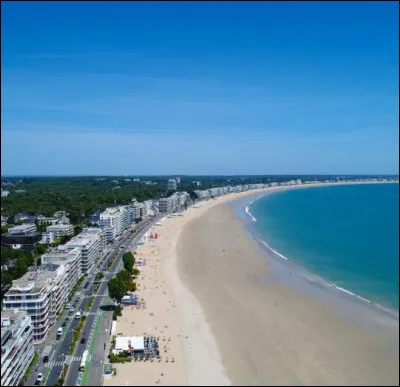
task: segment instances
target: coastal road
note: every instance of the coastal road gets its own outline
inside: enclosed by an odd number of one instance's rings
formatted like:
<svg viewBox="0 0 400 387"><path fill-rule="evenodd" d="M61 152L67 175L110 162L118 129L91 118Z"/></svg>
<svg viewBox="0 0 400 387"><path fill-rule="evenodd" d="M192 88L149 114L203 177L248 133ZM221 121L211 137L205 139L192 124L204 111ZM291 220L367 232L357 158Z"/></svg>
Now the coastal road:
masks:
<svg viewBox="0 0 400 387"><path fill-rule="evenodd" d="M81 336L86 338L86 343L81 345L79 341L74 355L74 359L81 359L84 351L88 349L89 355L89 361L86 362L86 366L84 372L79 372L80 361L71 361L64 384L70 386L79 385L83 386L90 385L99 385L102 383L103 367L104 361L107 359L109 338L111 331L112 317L114 302L109 298L108 293L107 283L122 267L122 257L124 253L131 250L137 242L150 227L162 217L158 215L140 223L132 235L130 232L121 243L124 247L119 251L117 256L109 270L104 272L104 278L101 284L88 314L86 322Z"/></svg>
<svg viewBox="0 0 400 387"><path fill-rule="evenodd" d="M35 368L31 373L25 385L34 385L38 373L44 373L42 385L53 385L58 379L61 372L68 353L69 348L72 341L74 332L80 320L75 319L75 315L78 310L83 314L86 308L89 297L82 297L85 291L84 286L88 281L90 284L87 289L93 288L93 279L96 268L94 267L89 273L78 289L70 303L72 306L77 300L77 305L71 311L71 316L67 319L69 309L63 312L62 316L50 330L49 334L44 343L34 347L39 354L39 358ZM42 354L44 348L49 345L53 346L49 361L44 364ZM65 320L67 324L64 328L64 333L60 340L55 339L57 330ZM108 247L103 261L107 261L114 251ZM119 244L116 248L118 250Z"/></svg>
<svg viewBox="0 0 400 387"><path fill-rule="evenodd" d="M133 235L129 232L125 238L111 246L107 247L105 256L99 266L94 266L80 286L70 303L71 307L77 299L78 301L76 307L69 309L73 311L67 321L67 325L63 327L64 331L63 335L60 340L56 339L57 330L67 318L69 310L65 310L59 320L51 327L45 342L35 346L35 350L40 355L37 362L24 385L35 385L38 373L43 373L44 376L42 385L53 385L58 379L63 368L63 364L68 360L72 360L72 364L76 363L80 364L79 356L68 357L68 351L73 338L73 334L80 320L75 320L75 313L79 310L83 316L86 309L87 303L91 296L87 296L86 292L94 287L93 282L95 273L105 269L108 262L111 257L120 247L125 242L136 235L136 233L142 228L140 224L136 229ZM43 358L42 353L45 347L51 345L52 349L47 363L43 363ZM84 287L88 280L90 284L85 290ZM79 340L76 349L81 345ZM91 309L93 311L93 306L98 303L94 302ZM144 220L143 225L148 223Z"/></svg>

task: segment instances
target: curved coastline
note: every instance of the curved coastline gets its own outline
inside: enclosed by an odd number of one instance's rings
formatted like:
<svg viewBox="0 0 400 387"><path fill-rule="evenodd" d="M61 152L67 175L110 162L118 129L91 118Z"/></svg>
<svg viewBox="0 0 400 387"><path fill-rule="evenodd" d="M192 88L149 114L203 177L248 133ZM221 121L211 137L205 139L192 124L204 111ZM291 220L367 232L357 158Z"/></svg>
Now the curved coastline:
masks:
<svg viewBox="0 0 400 387"><path fill-rule="evenodd" d="M289 187L279 187L273 190L269 189L227 196L203 203L201 213L183 226L178 243L176 268L185 287L198 301L203 312L197 316L199 324L208 324L217 344L225 374L233 384L271 385L285 383L314 385L329 382L357 384L369 380L370 385L397 383L398 375L391 362L385 365L377 359L385 353L387 344L390 352L395 341L383 339L378 343L380 335L365 335L368 330L385 329L390 338L399 321L384 317L380 311L371 312L371 308L361 307L361 301L344 292L336 291L343 297L360 301L357 306L351 302L344 302L343 316L325 297L319 299L286 286L282 277L277 281L269 277L264 288L263 276L275 271L276 264L272 262L293 264L281 258L271 259L271 253L265 263L259 247L260 241L252 241L251 234L242 232L244 224L232 212L232 203L240 201L241 214L246 217L247 223L254 224L244 209L249 202L272 192L278 192ZM311 352L297 365L290 365L304 349L311 345ZM367 323L355 321L352 316L359 313L360 320L367 319ZM244 335L236 342L241 329L245 329ZM235 255L235 249L240 249L237 253L244 254L243 259ZM330 288L324 286L324 291L316 292L325 295ZM257 340L256 331L263 335ZM327 364L333 360L333 369ZM358 358L350 368L354 358ZM305 283L303 277L298 280ZM202 364L208 364L204 358Z"/></svg>
<svg viewBox="0 0 400 387"><path fill-rule="evenodd" d="M264 253L266 253L267 258L275 258L280 260L290 268L294 270L301 270L303 273L303 278L308 281L315 284L326 287L327 290L341 292L346 297L352 297L373 307L382 311L399 320L399 310L388 307L365 297L347 288L339 286L334 282L303 266L294 259L290 259L267 243L264 239L259 236L254 227L254 224L257 220L251 211L251 206L258 200L270 195L283 192L290 189L304 188L325 187L335 185L351 185L352 183L346 183L342 184L307 185L303 186L284 188L264 193L255 197L250 196L246 202L239 205L243 208L244 206L244 213L248 215L247 217L238 216L246 222L245 228L249 235L251 237L256 240L259 246ZM367 182L365 183L353 183L354 184L398 184L397 182L393 183L379 182ZM237 199L230 202L234 205Z"/></svg>

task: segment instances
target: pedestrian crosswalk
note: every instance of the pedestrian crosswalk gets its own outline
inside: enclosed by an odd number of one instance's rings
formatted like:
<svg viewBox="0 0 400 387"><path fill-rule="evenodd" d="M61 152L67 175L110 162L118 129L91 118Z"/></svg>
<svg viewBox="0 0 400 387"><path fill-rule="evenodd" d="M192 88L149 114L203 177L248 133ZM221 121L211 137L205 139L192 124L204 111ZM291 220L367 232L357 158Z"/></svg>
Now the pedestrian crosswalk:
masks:
<svg viewBox="0 0 400 387"><path fill-rule="evenodd" d="M92 315L97 316L101 316L103 315L103 311L99 310L98 310L94 312L86 312L85 315L88 316Z"/></svg>
<svg viewBox="0 0 400 387"><path fill-rule="evenodd" d="M68 356L64 359L66 360L57 360L48 362L45 366L46 368L50 368L62 366L65 364L70 364L73 362L81 362L82 358L82 356ZM91 356L89 353L87 360L87 361L91 361Z"/></svg>
<svg viewBox="0 0 400 387"><path fill-rule="evenodd" d="M85 298L89 298L89 299L93 297L102 297L105 295L96 294L92 294L94 295L87 295L83 297Z"/></svg>

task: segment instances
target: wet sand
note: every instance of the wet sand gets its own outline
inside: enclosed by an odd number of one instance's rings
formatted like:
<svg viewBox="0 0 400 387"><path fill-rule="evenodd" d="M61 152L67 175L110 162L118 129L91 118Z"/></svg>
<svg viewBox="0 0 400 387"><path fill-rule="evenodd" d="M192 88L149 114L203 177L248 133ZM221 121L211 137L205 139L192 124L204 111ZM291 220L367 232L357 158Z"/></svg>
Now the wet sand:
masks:
<svg viewBox="0 0 400 387"><path fill-rule="evenodd" d="M355 303L344 314L339 304L323 297L299 291L288 285L288 275L285 282L275 278L284 274L276 269L244 231L242 221L234 217L232 207L218 204L187 224L181 233L177 247L179 275L183 282L200 302L218 347L226 374L233 385L399 385L398 353L399 333L398 320L380 312Z"/></svg>

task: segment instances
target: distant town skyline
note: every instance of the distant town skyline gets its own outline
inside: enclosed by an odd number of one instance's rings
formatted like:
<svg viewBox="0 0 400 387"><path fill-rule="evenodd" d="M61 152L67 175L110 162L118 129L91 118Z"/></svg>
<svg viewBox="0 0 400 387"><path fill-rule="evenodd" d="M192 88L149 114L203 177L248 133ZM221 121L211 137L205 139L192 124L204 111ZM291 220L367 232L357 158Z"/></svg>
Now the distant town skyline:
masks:
<svg viewBox="0 0 400 387"><path fill-rule="evenodd" d="M398 80L398 2L281 2L184 3L56 2L4 2L2 6L2 142L1 149L2 175L85 176L236 175L399 175Z"/></svg>

